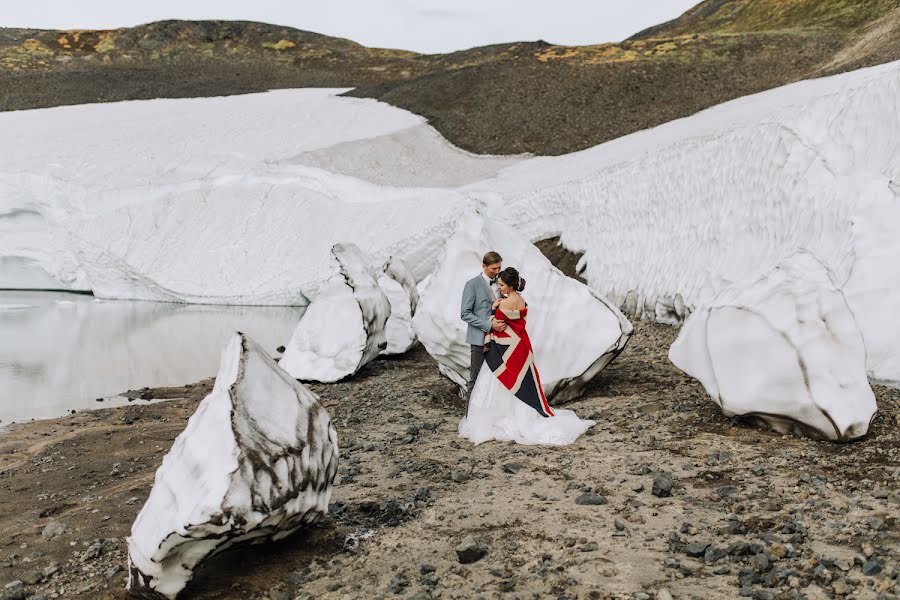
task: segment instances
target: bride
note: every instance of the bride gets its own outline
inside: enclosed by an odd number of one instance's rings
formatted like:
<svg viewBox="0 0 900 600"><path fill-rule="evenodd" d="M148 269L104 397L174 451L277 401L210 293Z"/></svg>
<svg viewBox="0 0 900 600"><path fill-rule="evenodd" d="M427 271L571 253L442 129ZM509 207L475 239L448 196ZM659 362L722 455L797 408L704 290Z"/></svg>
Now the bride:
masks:
<svg viewBox="0 0 900 600"><path fill-rule="evenodd" d="M503 332L490 331L485 338L485 361L479 373L470 397L467 414L459 424L458 434L476 444L489 440L506 440L524 444L563 445L572 443L596 422L578 418L572 410L551 409L542 389L531 343L525 327L528 307L520 293L525 288L525 282L516 269L509 267L500 272L498 283L500 297L493 304L494 318L508 324Z"/></svg>

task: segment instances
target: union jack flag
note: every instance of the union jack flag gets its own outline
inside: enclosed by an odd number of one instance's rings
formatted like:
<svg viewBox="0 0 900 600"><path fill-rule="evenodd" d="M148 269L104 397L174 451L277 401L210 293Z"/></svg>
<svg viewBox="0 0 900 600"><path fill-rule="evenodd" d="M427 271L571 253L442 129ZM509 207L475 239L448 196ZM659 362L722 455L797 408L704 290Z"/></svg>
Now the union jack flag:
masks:
<svg viewBox="0 0 900 600"><path fill-rule="evenodd" d="M503 321L508 325L504 332L491 331L486 336L486 347L485 362L503 386L510 390L518 399L531 407L544 417L554 416L542 388L538 371L535 364L533 349L525 327L528 308L520 310L503 310L498 308L495 312L495 319Z"/></svg>

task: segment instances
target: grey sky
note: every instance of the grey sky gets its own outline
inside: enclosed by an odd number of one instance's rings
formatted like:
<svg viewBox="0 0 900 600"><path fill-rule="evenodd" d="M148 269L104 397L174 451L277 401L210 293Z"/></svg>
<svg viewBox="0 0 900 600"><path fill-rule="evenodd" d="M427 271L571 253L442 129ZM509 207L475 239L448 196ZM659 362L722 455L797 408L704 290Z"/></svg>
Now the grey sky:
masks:
<svg viewBox="0 0 900 600"><path fill-rule="evenodd" d="M124 27L164 19L236 19L268 22L350 39L369 46L410 49L422 52L443 52L494 43L541 39L554 43L579 45L618 41L644 28L676 17L700 0L466 0L297 0L293 2L270 0L159 0L152 2L137 2L133 0L32 0L17 2L3 0L0 4L0 27L26 27L59 29Z"/></svg>

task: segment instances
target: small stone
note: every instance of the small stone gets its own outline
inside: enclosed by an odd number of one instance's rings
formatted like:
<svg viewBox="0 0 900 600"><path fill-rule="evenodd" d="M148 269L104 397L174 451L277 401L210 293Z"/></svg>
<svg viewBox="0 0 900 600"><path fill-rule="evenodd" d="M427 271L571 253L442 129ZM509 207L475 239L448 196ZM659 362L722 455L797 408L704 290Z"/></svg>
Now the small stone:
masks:
<svg viewBox="0 0 900 600"><path fill-rule="evenodd" d="M773 592L768 590L758 589L753 591L752 596L753 600L774 600L775 597Z"/></svg>
<svg viewBox="0 0 900 600"><path fill-rule="evenodd" d="M651 492L655 497L670 497L673 485L673 478L670 472L662 472L654 477Z"/></svg>
<svg viewBox="0 0 900 600"><path fill-rule="evenodd" d="M706 564L710 565L725 557L727 554L724 549L719 548L711 545L706 550L704 554L704 560Z"/></svg>
<svg viewBox="0 0 900 600"><path fill-rule="evenodd" d="M867 558L871 558L874 554L874 548L868 543L863 543L861 547L863 555Z"/></svg>
<svg viewBox="0 0 900 600"><path fill-rule="evenodd" d="M656 594L656 600L674 600L672 595L667 588L661 588Z"/></svg>
<svg viewBox="0 0 900 600"><path fill-rule="evenodd" d="M102 544L98 543L94 543L89 546L82 554L80 558L81 562L86 562L97 558L101 556L102 552Z"/></svg>
<svg viewBox="0 0 900 600"><path fill-rule="evenodd" d="M740 595L743 597L751 597L753 594L753 590L751 587L747 586L742 586L740 590Z"/></svg>
<svg viewBox="0 0 900 600"><path fill-rule="evenodd" d="M21 579L25 584L32 585L38 584L43 578L42 572L35 571L29 571L22 574Z"/></svg>
<svg viewBox="0 0 900 600"><path fill-rule="evenodd" d="M53 521L48 523L42 531L42 535L46 540L51 540L65 533L67 527L61 522L57 521Z"/></svg>
<svg viewBox="0 0 900 600"><path fill-rule="evenodd" d="M578 505L604 505L608 503L607 499L603 496L598 494L590 493L584 493L576 498L575 503Z"/></svg>
<svg viewBox="0 0 900 600"><path fill-rule="evenodd" d="M589 552L596 551L599 547L597 543L595 542L591 542L587 544L585 544L579 548L581 552Z"/></svg>
<svg viewBox="0 0 900 600"><path fill-rule="evenodd" d="M24 585L21 580L13 580L4 585L5 590L13 591L21 589Z"/></svg>
<svg viewBox="0 0 900 600"><path fill-rule="evenodd" d="M507 463L502 466L503 471L510 474L515 474L519 472L523 465L520 463L514 462L510 462L512 463Z"/></svg>
<svg viewBox="0 0 900 600"><path fill-rule="evenodd" d="M634 595L636 600L651 600L651 599L650 595L645 592L639 592Z"/></svg>
<svg viewBox="0 0 900 600"><path fill-rule="evenodd" d="M420 571L423 575L424 574L432 573L436 571L435 567L429 564L422 564L420 567Z"/></svg>
<svg viewBox="0 0 900 600"><path fill-rule="evenodd" d="M618 531L622 531L626 529L626 527L624 523L617 518L615 518L614 521L614 526Z"/></svg>
<svg viewBox="0 0 900 600"><path fill-rule="evenodd" d="M869 559L864 563L862 567L862 571L864 575L871 576L879 574L882 570L882 566L877 559Z"/></svg>
<svg viewBox="0 0 900 600"><path fill-rule="evenodd" d="M688 556L696 558L703 557L705 553L707 548L710 546L710 542L695 542L685 545L685 552Z"/></svg>
<svg viewBox="0 0 900 600"><path fill-rule="evenodd" d="M270 600L292 600L293 594L285 590L280 590L276 588L272 588L269 592L269 596Z"/></svg>
<svg viewBox="0 0 900 600"><path fill-rule="evenodd" d="M756 553L750 560L751 567L757 572L760 573L768 571L770 568L770 564L768 556L764 553Z"/></svg>
<svg viewBox="0 0 900 600"><path fill-rule="evenodd" d="M644 484L640 482L636 482L631 485L631 490L637 493L643 492L644 488Z"/></svg>
<svg viewBox="0 0 900 600"><path fill-rule="evenodd" d="M487 554L487 550L479 544L473 535L468 535L463 539L462 543L457 546L455 550L457 554L459 562L463 564L468 564L473 563L481 559Z"/></svg>
<svg viewBox="0 0 900 600"><path fill-rule="evenodd" d="M53 562L42 570L42 574L44 578L49 578L59 572L61 568L58 563Z"/></svg>
<svg viewBox="0 0 900 600"><path fill-rule="evenodd" d="M115 565L105 571L104 574L105 577L108 578L112 577L122 571L122 567L119 565Z"/></svg>
<svg viewBox="0 0 900 600"><path fill-rule="evenodd" d="M456 470L452 472L451 477L452 481L459 483L463 483L468 481L469 477L468 473L464 471L460 470Z"/></svg>
<svg viewBox="0 0 900 600"><path fill-rule="evenodd" d="M140 503L140 498L136 497L133 497L126 501L126 505L134 505Z"/></svg>
<svg viewBox="0 0 900 600"><path fill-rule="evenodd" d="M885 525L884 521L880 517L872 516L867 521L869 528L875 530L879 530L884 529Z"/></svg>
<svg viewBox="0 0 900 600"><path fill-rule="evenodd" d="M833 585L833 590L836 595L842 596L846 595L849 591L847 584L842 580L837 580Z"/></svg>
<svg viewBox="0 0 900 600"><path fill-rule="evenodd" d="M286 348L286 347L282 345L277 347L276 352L282 354L285 352Z"/></svg>

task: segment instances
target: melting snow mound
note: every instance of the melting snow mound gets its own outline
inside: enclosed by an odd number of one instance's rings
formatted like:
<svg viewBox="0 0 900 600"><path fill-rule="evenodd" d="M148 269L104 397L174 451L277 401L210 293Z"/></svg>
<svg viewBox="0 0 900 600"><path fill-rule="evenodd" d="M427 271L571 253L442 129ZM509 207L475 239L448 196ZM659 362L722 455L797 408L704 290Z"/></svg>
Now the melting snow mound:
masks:
<svg viewBox="0 0 900 600"><path fill-rule="evenodd" d="M862 337L853 314L831 271L809 252L801 251L789 257L761 276L736 283L721 290L709 304L700 307L691 314L669 352L670 361L688 374L698 379L726 416L743 415L758 417L780 433L795 432L835 441L849 440L865 435L876 410L876 401L866 376L866 353Z"/></svg>
<svg viewBox="0 0 900 600"><path fill-rule="evenodd" d="M381 354L390 355L403 354L414 346L417 340L412 324L412 319L415 313L419 298L416 282L405 262L400 257L391 257L382 268L382 272L378 279L379 286L384 292L390 302L391 312L385 327L387 346Z"/></svg>
<svg viewBox="0 0 900 600"><path fill-rule="evenodd" d="M336 244L332 249L332 275L303 315L280 361L280 366L297 379L324 382L334 382L355 373L387 347L385 327L391 312L390 302L378 284L376 274L368 257L354 244Z"/></svg>
<svg viewBox="0 0 900 600"><path fill-rule="evenodd" d="M418 337L443 373L464 389L469 373L470 348L465 341L466 327L460 316L460 299L466 281L480 273L482 254L490 249L499 252L506 266L515 267L528 282L523 294L529 303L528 329L545 393L556 401L565 401L580 396L587 382L597 375L624 347L632 331L631 324L618 309L591 288L565 275L551 264L536 247L509 227L484 218L478 212L469 212L460 217L418 306L413 322Z"/></svg>
<svg viewBox="0 0 900 600"><path fill-rule="evenodd" d="M189 582L198 563L238 543L256 543L284 538L326 514L338 463L337 436L328 414L312 392L286 374L257 344L239 332L226 345L213 391L203 400L159 467L151 493L133 524L129 540L129 591L174 599Z"/></svg>

